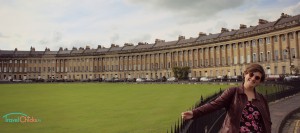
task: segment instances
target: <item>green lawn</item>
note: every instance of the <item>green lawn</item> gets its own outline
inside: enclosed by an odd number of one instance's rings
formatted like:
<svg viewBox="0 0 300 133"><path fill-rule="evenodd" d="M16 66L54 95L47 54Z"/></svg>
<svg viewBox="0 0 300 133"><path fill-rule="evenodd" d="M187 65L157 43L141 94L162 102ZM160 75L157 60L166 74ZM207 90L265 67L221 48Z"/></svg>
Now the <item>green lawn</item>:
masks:
<svg viewBox="0 0 300 133"><path fill-rule="evenodd" d="M181 112L190 108L195 102L199 100L201 95L205 97L219 91L220 88L225 89L229 87L227 85L187 84L113 84L91 83L73 83L69 84L0 84L0 133L17 133L21 132L30 133L93 133L97 132L104 133L148 133L152 132L159 133L166 132L178 120ZM4 122L3 115L13 112L22 112L28 115L43 120L38 123L10 123ZM262 87L268 89L270 87ZM265 90L260 91L265 93Z"/></svg>
<svg viewBox="0 0 300 133"><path fill-rule="evenodd" d="M0 133L16 133L20 132L33 133L51 133L55 132L62 133L92 133L96 132L107 133L131 133L166 132L177 120L180 116L181 112L186 110L192 106L199 99L201 95L207 96L219 91L220 88L225 89L227 85L215 85L175 84L112 84L90 83L76 83L74 84L1 84L0 87ZM12 112L22 112L28 115L43 120L39 123L10 123L4 122L2 116Z"/></svg>

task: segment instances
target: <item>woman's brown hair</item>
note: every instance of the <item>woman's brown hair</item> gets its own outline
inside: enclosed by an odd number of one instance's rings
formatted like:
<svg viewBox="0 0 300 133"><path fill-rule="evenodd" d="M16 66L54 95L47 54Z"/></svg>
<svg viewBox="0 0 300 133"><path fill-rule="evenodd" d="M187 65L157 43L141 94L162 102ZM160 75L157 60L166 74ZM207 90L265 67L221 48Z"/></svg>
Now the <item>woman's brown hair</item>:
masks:
<svg viewBox="0 0 300 133"><path fill-rule="evenodd" d="M251 72L260 72L262 75L261 80L259 81L264 82L265 78L265 72L262 66L258 64L251 64L247 66L245 71L244 72L243 80L245 77L245 75Z"/></svg>

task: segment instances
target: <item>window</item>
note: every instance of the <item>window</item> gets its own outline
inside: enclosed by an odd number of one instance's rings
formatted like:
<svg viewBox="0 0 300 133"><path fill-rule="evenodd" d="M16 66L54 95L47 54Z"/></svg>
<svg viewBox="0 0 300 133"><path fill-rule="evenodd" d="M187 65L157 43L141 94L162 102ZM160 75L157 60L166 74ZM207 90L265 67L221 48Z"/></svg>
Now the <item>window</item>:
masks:
<svg viewBox="0 0 300 133"><path fill-rule="evenodd" d="M255 47L256 45L256 41L254 40L252 40L252 47Z"/></svg>
<svg viewBox="0 0 300 133"><path fill-rule="evenodd" d="M247 63L250 63L251 59L250 61L250 55L247 55Z"/></svg>
<svg viewBox="0 0 300 133"><path fill-rule="evenodd" d="M279 60L278 59L278 50L275 50L274 53L275 61Z"/></svg>
<svg viewBox="0 0 300 133"><path fill-rule="evenodd" d="M237 56L234 56L234 64L237 64Z"/></svg>
<svg viewBox="0 0 300 133"><path fill-rule="evenodd" d="M17 60L15 60L15 64L17 64Z"/></svg>
<svg viewBox="0 0 300 133"><path fill-rule="evenodd" d="M293 33L289 33L289 35L288 33L289 39L294 39Z"/></svg>
<svg viewBox="0 0 300 133"><path fill-rule="evenodd" d="M274 66L274 74L278 74L278 71L277 66Z"/></svg>
<svg viewBox="0 0 300 133"><path fill-rule="evenodd" d="M264 56L262 51L260 54L260 62L264 61Z"/></svg>
<svg viewBox="0 0 300 133"><path fill-rule="evenodd" d="M270 51L267 51L267 61L270 61L271 59Z"/></svg>
<svg viewBox="0 0 300 133"><path fill-rule="evenodd" d="M231 64L230 57L228 57L227 61L227 65L230 65Z"/></svg>
<svg viewBox="0 0 300 133"><path fill-rule="evenodd" d="M269 44L270 44L270 37L267 37L266 39L266 43Z"/></svg>
<svg viewBox="0 0 300 133"><path fill-rule="evenodd" d="M287 52L288 51L284 49L283 51L282 49L282 54L283 58L282 56L283 60L287 59L287 54L288 56Z"/></svg>
<svg viewBox="0 0 300 133"><path fill-rule="evenodd" d="M192 63L191 59L188 63L188 66L191 67L192 67Z"/></svg>
<svg viewBox="0 0 300 133"><path fill-rule="evenodd" d="M286 74L286 67L284 66L282 66L282 74Z"/></svg>
<svg viewBox="0 0 300 133"><path fill-rule="evenodd" d="M222 65L225 65L225 58L223 56L221 61L222 63Z"/></svg>
<svg viewBox="0 0 300 133"><path fill-rule="evenodd" d="M259 39L259 43L261 46L264 42L264 39L262 38Z"/></svg>
<svg viewBox="0 0 300 133"><path fill-rule="evenodd" d="M242 56L240 56L240 62L241 64L244 63L244 57Z"/></svg>
<svg viewBox="0 0 300 133"><path fill-rule="evenodd" d="M200 61L200 66L203 66L203 62L201 58Z"/></svg>
<svg viewBox="0 0 300 133"><path fill-rule="evenodd" d="M291 48L291 58L296 58L295 49L296 48Z"/></svg>
<svg viewBox="0 0 300 133"><path fill-rule="evenodd" d="M285 35L282 35L282 41L285 41Z"/></svg>
<svg viewBox="0 0 300 133"><path fill-rule="evenodd" d="M253 53L253 62L256 62L256 53Z"/></svg>
<svg viewBox="0 0 300 133"><path fill-rule="evenodd" d="M278 41L277 36L274 36L273 38L275 43L276 42Z"/></svg>

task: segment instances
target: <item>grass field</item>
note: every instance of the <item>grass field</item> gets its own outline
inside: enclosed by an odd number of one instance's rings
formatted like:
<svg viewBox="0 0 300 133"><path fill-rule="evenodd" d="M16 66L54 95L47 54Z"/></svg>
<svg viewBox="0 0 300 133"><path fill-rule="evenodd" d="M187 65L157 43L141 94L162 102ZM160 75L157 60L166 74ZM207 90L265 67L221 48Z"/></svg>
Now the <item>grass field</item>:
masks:
<svg viewBox="0 0 300 133"><path fill-rule="evenodd" d="M28 115L43 120L38 123L6 123L1 117L0 126L0 133L16 133L20 132L33 133L51 133L55 132L60 133L92 133L96 132L103 133L137 133L158 132L156 133L166 132L177 120L180 116L181 112L186 110L192 106L199 99L201 95L207 96L219 91L220 88L226 89L227 85L199 85L191 84L189 85L175 84L110 84L86 83L74 84L0 84L0 116L13 112L22 112Z"/></svg>
<svg viewBox="0 0 300 133"><path fill-rule="evenodd" d="M21 132L30 133L92 133L96 132L103 133L147 133L151 132L160 133L166 132L179 118L181 112L186 110L192 106L195 102L199 100L201 95L205 97L219 91L220 88L224 89L228 88L228 85L186 84L110 84L88 83L76 83L72 84L0 84L0 114L1 118L0 125L0 133L17 133ZM10 123L4 122L3 115L13 112L22 112L28 115L43 120L38 123ZM261 93L266 91L260 89Z"/></svg>

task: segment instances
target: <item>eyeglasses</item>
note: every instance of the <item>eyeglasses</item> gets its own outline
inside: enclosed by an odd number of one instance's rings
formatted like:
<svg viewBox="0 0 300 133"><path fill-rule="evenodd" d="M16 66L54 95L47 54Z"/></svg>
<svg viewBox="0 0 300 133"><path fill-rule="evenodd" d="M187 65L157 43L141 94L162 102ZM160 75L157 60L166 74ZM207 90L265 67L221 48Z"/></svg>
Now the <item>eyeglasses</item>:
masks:
<svg viewBox="0 0 300 133"><path fill-rule="evenodd" d="M255 76L255 80L260 80L261 78L262 77L256 76ZM249 74L249 76L252 78L254 75L251 71Z"/></svg>

